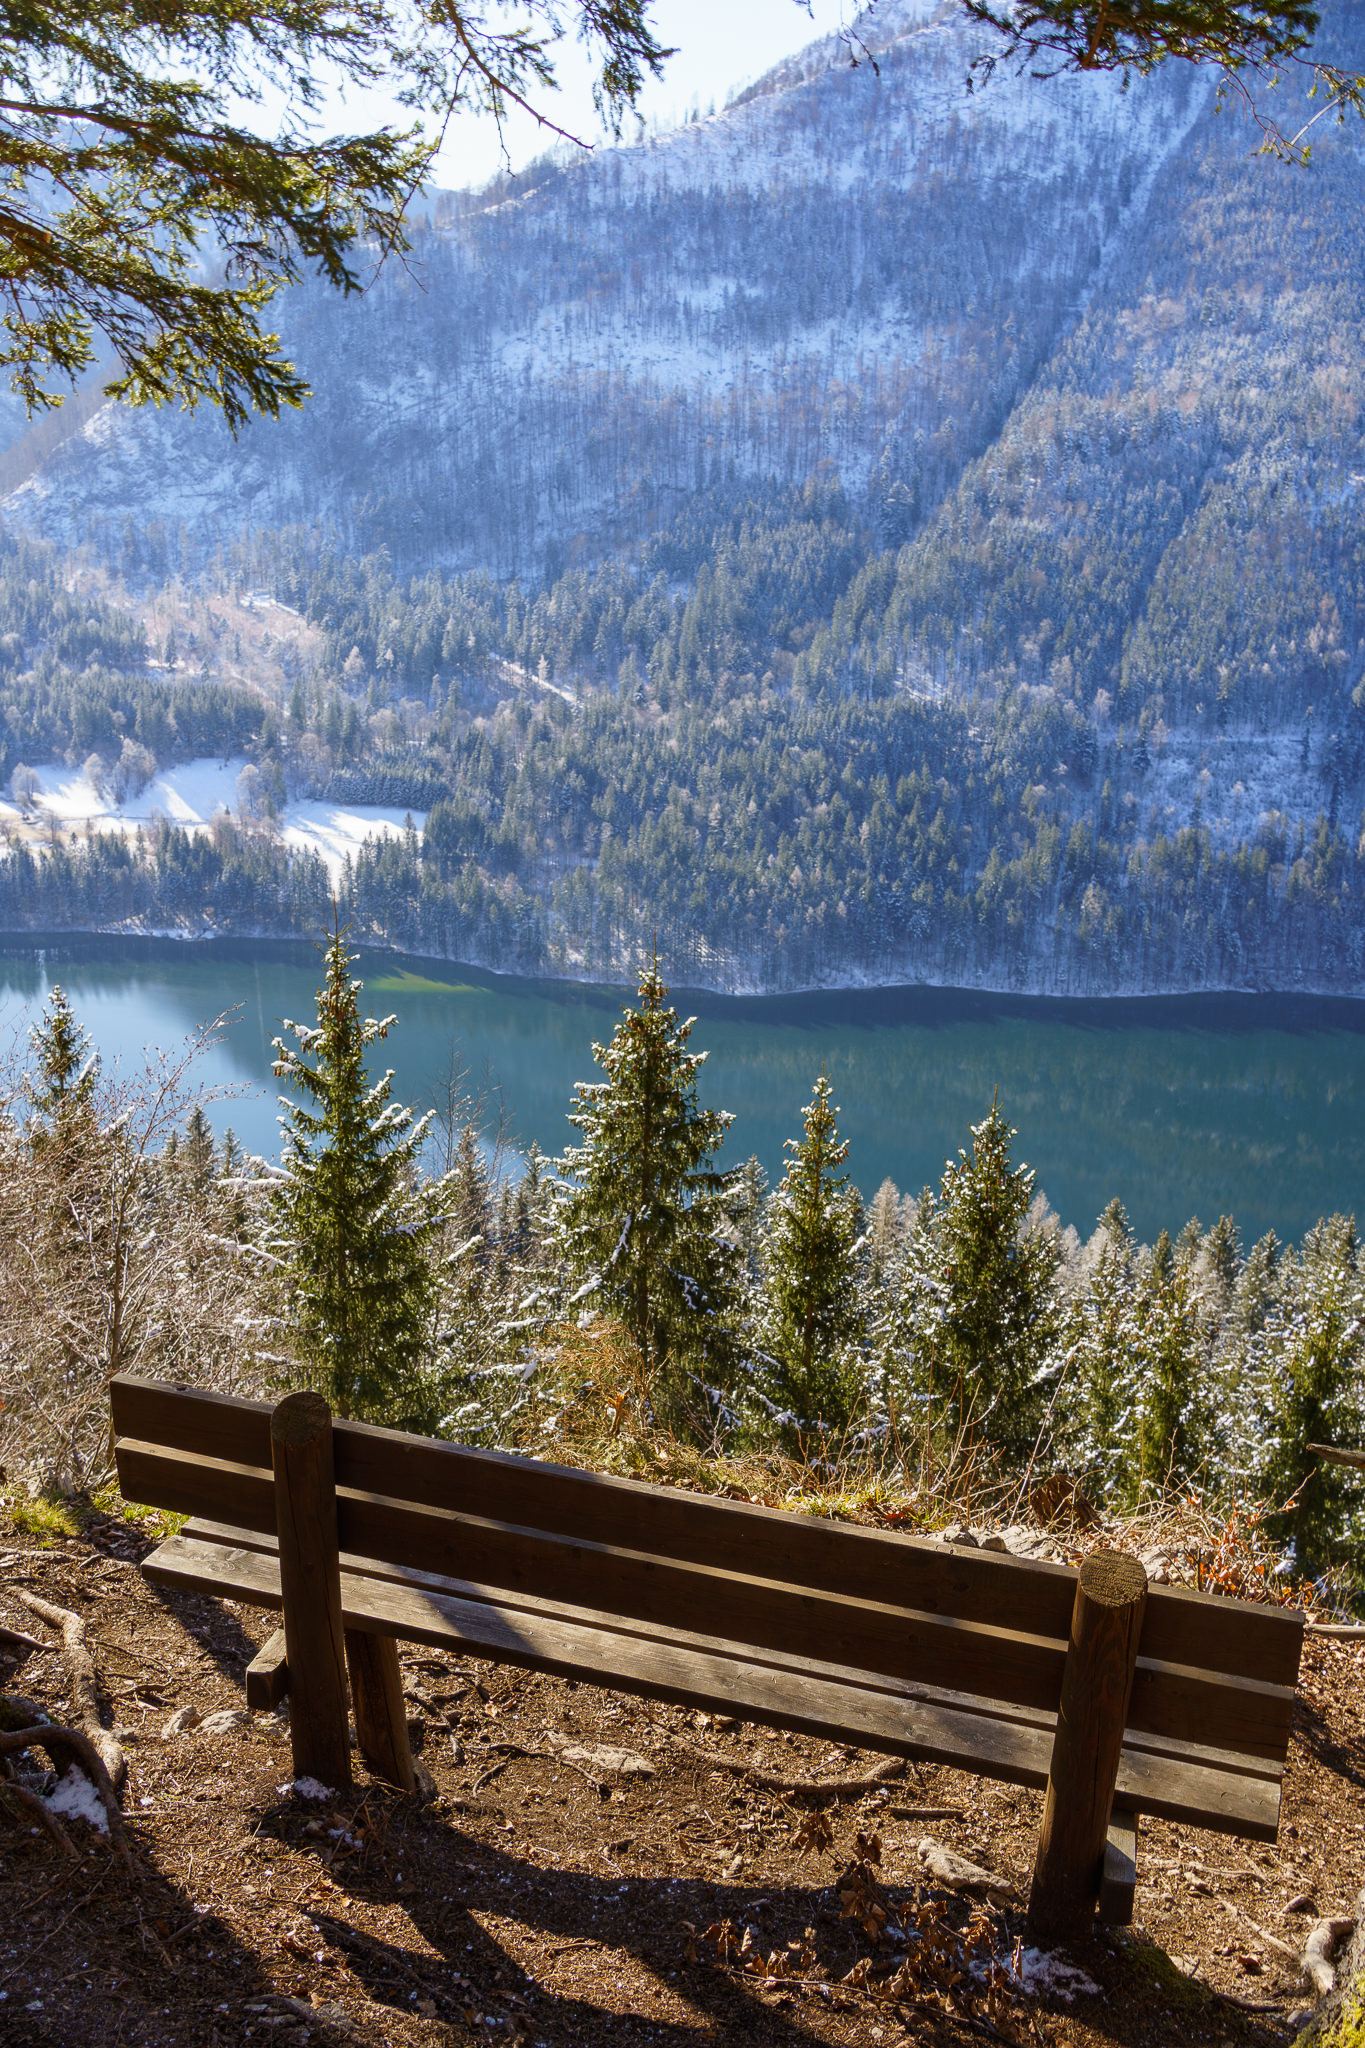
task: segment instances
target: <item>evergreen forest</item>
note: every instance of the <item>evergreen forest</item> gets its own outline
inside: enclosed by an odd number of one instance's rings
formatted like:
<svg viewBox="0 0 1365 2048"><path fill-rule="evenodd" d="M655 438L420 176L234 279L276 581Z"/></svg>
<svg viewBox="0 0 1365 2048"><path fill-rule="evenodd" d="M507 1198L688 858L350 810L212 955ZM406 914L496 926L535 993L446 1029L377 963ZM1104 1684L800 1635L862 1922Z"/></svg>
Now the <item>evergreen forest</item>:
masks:
<svg viewBox="0 0 1365 2048"><path fill-rule="evenodd" d="M512 1154L457 1088L425 1119L394 1102L373 1053L399 1020L367 1016L344 935L334 926L315 1020L285 1024L273 1070L286 1086L282 1165L245 1155L230 1131L216 1140L196 1087L196 1042L133 1076L107 1075L63 992L54 989L24 1061L5 1080L0 1462L33 1488L90 1487L107 1463L107 1379L123 1370L247 1391L316 1385L342 1414L542 1456L652 1471L659 1460L757 1460L877 1499L889 1490L929 1521L956 1490L1018 1507L1049 1487L1113 1514L1187 1498L1260 1527L1286 1581L1329 1574L1343 1598L1363 1557L1360 1488L1309 1446L1364 1447L1365 1252L1351 1217L1325 1217L1294 1246L1269 1235L1248 1246L1229 1216L1139 1244L1116 1196L1084 1243L1038 1196L1002 1104L989 1102L936 1183L909 1194L887 1181L867 1199L849 1180L837 1105L823 1073L792 1112L785 1172L770 1186L758 1162L725 1158L726 1114L699 1106L695 1077L704 1058L654 966L566 1107L569 1142L557 1157Z"/></svg>

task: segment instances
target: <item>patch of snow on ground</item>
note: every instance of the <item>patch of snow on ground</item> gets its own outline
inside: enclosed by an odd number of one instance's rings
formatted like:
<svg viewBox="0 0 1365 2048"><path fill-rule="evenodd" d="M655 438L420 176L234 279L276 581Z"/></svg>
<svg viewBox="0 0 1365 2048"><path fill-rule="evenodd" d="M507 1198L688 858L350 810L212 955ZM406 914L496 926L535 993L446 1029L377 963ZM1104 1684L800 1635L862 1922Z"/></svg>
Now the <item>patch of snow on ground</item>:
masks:
<svg viewBox="0 0 1365 2048"><path fill-rule="evenodd" d="M1016 1950L1013 1965L1013 1973L1026 1993L1033 1996L1053 1996L1072 2003L1077 1993L1099 1996L1100 1987L1089 1975L1056 1953L1029 1947Z"/></svg>
<svg viewBox="0 0 1365 2048"><path fill-rule="evenodd" d="M315 1778L305 1775L277 1786L277 1793L282 1797L292 1794L305 1800L320 1801L330 1800L337 1796L334 1789L328 1787Z"/></svg>
<svg viewBox="0 0 1365 2048"><path fill-rule="evenodd" d="M323 859L334 882L340 879L347 856L353 856L367 840L374 838L402 839L409 818L420 834L425 821L425 812L412 812L395 807L338 804L315 800L290 804L283 821L283 839L288 846L316 853Z"/></svg>
<svg viewBox="0 0 1365 2048"><path fill-rule="evenodd" d="M96 1787L77 1766L72 1765L46 1801L50 1812L86 1822L104 1833L109 1833L108 1816Z"/></svg>

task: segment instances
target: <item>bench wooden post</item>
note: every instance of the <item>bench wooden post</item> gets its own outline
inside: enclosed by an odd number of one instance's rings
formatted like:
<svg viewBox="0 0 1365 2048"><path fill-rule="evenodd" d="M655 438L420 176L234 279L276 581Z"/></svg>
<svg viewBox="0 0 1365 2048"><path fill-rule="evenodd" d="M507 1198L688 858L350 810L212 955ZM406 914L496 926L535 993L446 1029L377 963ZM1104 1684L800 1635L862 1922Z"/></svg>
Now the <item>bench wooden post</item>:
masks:
<svg viewBox="0 0 1365 2048"><path fill-rule="evenodd" d="M396 1638L351 1630L345 1633L345 1654L350 1675L358 1749L376 1774L407 1793L414 1791L416 1781L410 1746Z"/></svg>
<svg viewBox="0 0 1365 2048"><path fill-rule="evenodd" d="M1116 1552L1096 1552L1084 1561L1079 1572L1043 1821L1034 1866L1027 1921L1029 1936L1047 1941L1084 1939L1092 1933L1107 1837L1147 1595L1147 1575L1138 1560Z"/></svg>
<svg viewBox="0 0 1365 2048"><path fill-rule="evenodd" d="M331 1411L320 1392L300 1392L285 1397L272 1412L270 1429L275 1488L281 1593L289 1675L293 1764L296 1777L310 1777L336 1790L351 1783Z"/></svg>

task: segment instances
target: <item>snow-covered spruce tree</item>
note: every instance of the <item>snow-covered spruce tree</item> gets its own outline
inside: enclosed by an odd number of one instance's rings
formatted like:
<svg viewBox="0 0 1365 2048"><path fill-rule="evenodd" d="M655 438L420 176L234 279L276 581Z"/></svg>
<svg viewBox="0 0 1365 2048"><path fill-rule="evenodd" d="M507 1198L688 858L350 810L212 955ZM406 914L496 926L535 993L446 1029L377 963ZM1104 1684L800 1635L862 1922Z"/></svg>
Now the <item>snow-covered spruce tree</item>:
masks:
<svg viewBox="0 0 1365 2048"><path fill-rule="evenodd" d="M803 1137L785 1142L789 1157L781 1183L767 1204L756 1384L777 1413L784 1431L804 1443L847 1426L860 1391L862 1374L858 1349L864 1318L859 1279L861 1199L843 1168L849 1147L839 1136L830 1084L822 1070L804 1114Z"/></svg>
<svg viewBox="0 0 1365 2048"><path fill-rule="evenodd" d="M986 1119L972 1128L972 1150L946 1166L935 1202L922 1205L909 1263L918 1270L916 1348L927 1353L935 1397L952 1433L964 1429L985 1438L1010 1460L1030 1452L1046 1407L1047 1382L1060 1362L1054 1351L1059 1316L1053 1283L1060 1254L1054 1234L1026 1228L1035 1185L1033 1170L1011 1165L1010 1145L1016 1135L995 1101Z"/></svg>
<svg viewBox="0 0 1365 2048"><path fill-rule="evenodd" d="M1126 1467L1123 1386L1136 1335L1133 1232L1121 1202L1116 1199L1106 1207L1087 1252L1091 1262L1088 1281L1070 1305L1065 1328L1066 1387L1059 1405L1059 1445L1072 1467L1095 1497L1112 1498L1122 1492Z"/></svg>
<svg viewBox="0 0 1365 2048"><path fill-rule="evenodd" d="M1307 1233L1285 1281L1285 1300L1269 1326L1273 1334L1270 1430L1261 1477L1264 1490L1276 1502L1294 1498L1294 1505L1279 1522L1280 1535L1292 1540L1297 1570L1313 1574L1342 1553L1360 1550L1363 1517L1352 1507L1359 1490L1340 1468L1318 1461L1307 1448L1312 1442L1361 1449L1365 1388L1365 1284L1354 1220L1340 1215L1319 1222Z"/></svg>
<svg viewBox="0 0 1365 2048"><path fill-rule="evenodd" d="M1208 1372L1209 1337L1193 1277L1192 1251L1197 1249L1197 1231L1184 1256L1174 1255L1164 1232L1156 1248L1132 1318L1128 1373L1123 1380L1125 1457L1123 1490L1132 1502L1193 1476L1213 1454L1211 1389Z"/></svg>
<svg viewBox="0 0 1365 2048"><path fill-rule="evenodd" d="M341 1416L417 1426L431 1422L432 1396L428 1365L437 1293L432 1258L441 1224L442 1183L422 1183L417 1162L427 1122L390 1100L392 1073L370 1082L364 1059L369 1046L385 1038L397 1018L361 1018L344 934L337 928L325 952L326 972L314 1026L285 1020L286 1037L275 1038L273 1072L296 1092L281 1098L285 1175L273 1186L268 1244L285 1282L285 1321L307 1373Z"/></svg>
<svg viewBox="0 0 1365 2048"><path fill-rule="evenodd" d="M1226 1449L1226 1476L1233 1490L1246 1495L1259 1491L1273 1425L1276 1379L1275 1363L1279 1339L1279 1307L1284 1280L1282 1249L1273 1231L1254 1244L1234 1279L1228 1307L1221 1324L1214 1360L1213 1381L1218 1430Z"/></svg>
<svg viewBox="0 0 1365 2048"><path fill-rule="evenodd" d="M36 1147L61 1139L92 1106L100 1064L85 1028L79 1023L61 986L54 984L39 1021L28 1033L36 1063L25 1084L32 1110L31 1139Z"/></svg>
<svg viewBox="0 0 1365 2048"><path fill-rule="evenodd" d="M726 1211L726 1178L711 1165L732 1117L700 1106L695 1077L706 1056L686 1050L694 1020L678 1021L655 962L640 982L638 1007L626 1010L608 1045L594 1043L593 1054L607 1079L577 1084L569 1119L582 1137L561 1161L557 1246L571 1279L575 1305L618 1320L638 1350L655 1410L675 1427L703 1427L707 1420L708 1396L697 1394L696 1380L714 1391L728 1379L735 1356L739 1258Z"/></svg>

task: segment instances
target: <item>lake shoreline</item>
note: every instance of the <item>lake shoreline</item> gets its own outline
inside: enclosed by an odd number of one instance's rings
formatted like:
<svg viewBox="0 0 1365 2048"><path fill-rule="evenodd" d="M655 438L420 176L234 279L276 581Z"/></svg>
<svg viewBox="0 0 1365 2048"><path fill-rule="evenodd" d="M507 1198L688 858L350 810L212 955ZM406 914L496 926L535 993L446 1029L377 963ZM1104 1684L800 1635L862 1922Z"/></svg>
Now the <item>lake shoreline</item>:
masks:
<svg viewBox="0 0 1365 2048"><path fill-rule="evenodd" d="M1324 1214L1365 1211L1365 1002L1300 993L1069 997L909 985L759 997L674 989L679 1011L697 1018L691 1049L707 1056L696 1077L702 1106L734 1114L721 1169L755 1155L775 1186L821 1071L831 1080L853 1180L869 1201L885 1177L909 1194L937 1181L996 1099L1018 1134L1015 1150L1064 1221L1087 1236L1110 1200L1121 1198L1141 1239L1231 1214L1248 1243L1268 1230L1295 1241ZM226 1020L200 1070L206 1091L230 1090L209 1118L268 1159L279 1146L272 1043L288 1019L312 1019L323 962L307 939L218 937L189 944L160 935L28 930L0 935L0 1036L8 1032L13 1073L29 1059L29 1030L58 981L110 1074L142 1075L149 1047L173 1047L221 1016ZM395 1098L421 1111L441 1106L452 1073L491 1129L505 1109L518 1150L534 1142L553 1157L574 1137L568 1118L579 1082L600 1078L591 1049L609 1039L630 996L626 987L518 975L360 945L357 962L365 1012L398 1017L381 1059L395 1068Z"/></svg>
<svg viewBox="0 0 1365 2048"><path fill-rule="evenodd" d="M835 1004L852 997L866 998L880 1008L921 996L936 1003L956 997L995 1006L1021 1006L1017 1014L1027 1015L1031 1005L1099 1008L1117 1015L1118 1006L1143 1006L1142 1015L1156 1017L1146 1006L1197 1001L1238 1003L1326 1002L1360 1014L1360 1028L1365 1030L1365 990L1355 994L1329 984L1299 983L1293 986L1184 984L1156 987L1127 986L1106 990L1059 990L1015 983L924 978L889 982L869 977L778 988L727 988L705 983L669 981L670 994L682 1008L700 1000L707 1014L752 1015L761 1007L791 1003ZM320 946L321 941L265 930L245 931L72 927L59 930L0 931L0 957L17 958L28 952L38 959L71 945L163 946L198 951L215 947L270 947L281 960ZM390 943L364 938L351 942L357 954L423 964L453 973L485 976L508 994L520 988L531 993L599 1007L631 997L637 985L633 977L615 981L556 971L508 971L478 960L410 951Z"/></svg>

